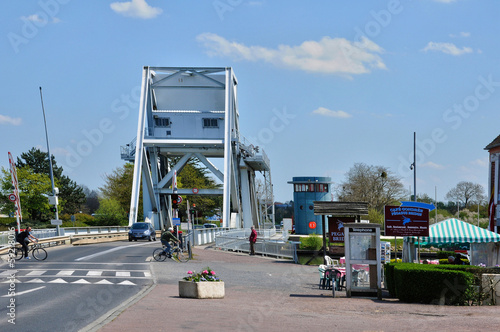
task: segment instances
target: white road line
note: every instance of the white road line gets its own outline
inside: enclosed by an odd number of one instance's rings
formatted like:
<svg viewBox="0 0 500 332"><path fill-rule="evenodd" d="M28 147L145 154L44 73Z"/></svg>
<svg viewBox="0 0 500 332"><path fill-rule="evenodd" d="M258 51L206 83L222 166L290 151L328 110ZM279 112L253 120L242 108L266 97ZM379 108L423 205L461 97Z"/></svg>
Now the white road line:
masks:
<svg viewBox="0 0 500 332"><path fill-rule="evenodd" d="M116 271L116 277L130 277L130 272L126 271Z"/></svg>
<svg viewBox="0 0 500 332"><path fill-rule="evenodd" d="M76 271L72 270L62 270L55 275L57 276L70 276Z"/></svg>
<svg viewBox="0 0 500 332"><path fill-rule="evenodd" d="M75 261L79 261L88 259L100 256L100 255L104 255L115 251L124 249L136 246L148 245L150 244L148 241L147 243L137 244L125 246L116 247L111 249L106 250L101 252L86 256L75 259Z"/></svg>
<svg viewBox="0 0 500 332"><path fill-rule="evenodd" d="M48 271L46 270L34 270L26 274L26 276L40 276L44 274L44 273Z"/></svg>
<svg viewBox="0 0 500 332"><path fill-rule="evenodd" d="M101 276L103 272L104 271L90 270L92 271L87 271L89 272L85 275L90 276Z"/></svg>
<svg viewBox="0 0 500 332"><path fill-rule="evenodd" d="M28 290L21 292L16 292L15 295L17 296L21 295L35 291L37 291L37 290L45 288L45 286L41 286L41 287L36 288L29 290ZM4 295L1 297L12 297L9 295Z"/></svg>

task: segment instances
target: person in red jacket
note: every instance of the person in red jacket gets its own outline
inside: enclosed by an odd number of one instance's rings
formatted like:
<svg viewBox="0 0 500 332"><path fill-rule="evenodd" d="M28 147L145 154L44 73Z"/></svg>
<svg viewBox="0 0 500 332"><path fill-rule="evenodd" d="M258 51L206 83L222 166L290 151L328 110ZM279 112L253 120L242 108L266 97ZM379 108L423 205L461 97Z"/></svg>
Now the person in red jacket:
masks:
<svg viewBox="0 0 500 332"><path fill-rule="evenodd" d="M256 231L254 226L252 224L251 229L251 233L249 238L250 246L250 255L255 255L255 251L254 244L256 243L257 237L257 231Z"/></svg>

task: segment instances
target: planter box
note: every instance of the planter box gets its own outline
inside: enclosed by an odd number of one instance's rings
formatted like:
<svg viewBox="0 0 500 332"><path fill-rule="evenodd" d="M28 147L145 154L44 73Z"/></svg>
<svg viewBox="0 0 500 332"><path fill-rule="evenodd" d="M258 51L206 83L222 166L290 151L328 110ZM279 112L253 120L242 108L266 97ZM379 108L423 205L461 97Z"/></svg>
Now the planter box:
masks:
<svg viewBox="0 0 500 332"><path fill-rule="evenodd" d="M225 293L224 282L201 282L183 281L179 281L179 296L185 298L211 299L217 299L224 298Z"/></svg>

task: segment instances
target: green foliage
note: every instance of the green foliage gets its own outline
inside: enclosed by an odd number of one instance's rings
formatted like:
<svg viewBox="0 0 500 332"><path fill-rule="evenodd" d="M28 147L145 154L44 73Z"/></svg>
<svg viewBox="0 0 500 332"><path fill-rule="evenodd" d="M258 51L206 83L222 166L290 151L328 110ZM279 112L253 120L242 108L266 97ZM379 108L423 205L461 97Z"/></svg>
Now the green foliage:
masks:
<svg viewBox="0 0 500 332"><path fill-rule="evenodd" d="M111 199L119 203L124 211L128 211L130 208L133 179L134 164L130 163L126 163L123 167L118 167L110 174L106 174L104 177L105 182L104 186L99 188L102 194L104 199ZM142 204L142 190L140 190L139 204L138 211L143 211ZM138 215L142 216L142 212Z"/></svg>
<svg viewBox="0 0 500 332"><path fill-rule="evenodd" d="M126 212L122 207L119 202L113 199L104 199L100 201L100 206L96 213L93 221L87 221L92 226L112 226L127 225L128 221Z"/></svg>
<svg viewBox="0 0 500 332"><path fill-rule="evenodd" d="M196 162L196 160L190 160L178 174L178 188L185 188L210 189L217 189L221 188L221 185L216 183L213 179L208 176L208 170L203 166ZM195 209L198 217L207 217L212 216L221 210L222 210L222 196L187 195L183 197L183 201L179 206L179 215L186 215L187 208L186 204L188 200L191 205L190 210L195 203Z"/></svg>
<svg viewBox="0 0 500 332"><path fill-rule="evenodd" d="M63 223L62 227L86 227L91 225L94 221L94 217L90 215L82 213L73 214L75 221L71 221L71 216L73 215L67 214L63 214L59 216L59 219L63 221Z"/></svg>
<svg viewBox="0 0 500 332"><path fill-rule="evenodd" d="M384 223L384 214L381 212L373 208L370 208L368 212L368 218L370 222L370 223L374 223L383 225Z"/></svg>
<svg viewBox="0 0 500 332"><path fill-rule="evenodd" d="M187 272L188 276L183 278L183 280L187 281L198 282L218 282L223 281L216 275L215 271L211 270L210 268L206 267L201 273L197 273L193 271L189 271Z"/></svg>
<svg viewBox="0 0 500 332"><path fill-rule="evenodd" d="M17 168L18 187L21 204L21 210L23 218L44 221L50 220L48 199L47 199L46 195L52 192L52 188L50 179L48 175L36 173L28 166ZM0 204L2 213L7 214L14 212L14 203L6 200L7 195L12 193L12 184L10 171L2 167L1 192L3 200Z"/></svg>
<svg viewBox="0 0 500 332"><path fill-rule="evenodd" d="M311 234L306 237L301 237L300 240L300 244L299 248L302 249L315 250L319 250L322 246L322 238L314 234Z"/></svg>
<svg viewBox="0 0 500 332"><path fill-rule="evenodd" d="M386 279L386 286L389 292L391 297L396 297L396 290L394 274L394 269L395 265L400 263L390 261L392 262L384 265L384 272Z"/></svg>
<svg viewBox="0 0 500 332"><path fill-rule="evenodd" d="M417 303L463 305L467 303L471 296L474 283L474 277L473 273L467 271L467 266L455 266L452 268L444 268L437 265L426 265L409 263L394 264L393 276L394 286L396 295L402 302Z"/></svg>
<svg viewBox="0 0 500 332"><path fill-rule="evenodd" d="M68 213L75 213L81 210L81 206L85 203L85 194L83 193L83 189L67 176L63 175L63 167L58 167L54 156L51 156L53 173L55 182L55 186L59 188L59 212ZM21 158L17 158L16 168L20 168L27 167L31 168L34 173L46 175L50 180L50 167L48 158L46 153L37 148L33 148L25 153L21 153ZM49 192L50 196L52 193L52 187Z"/></svg>

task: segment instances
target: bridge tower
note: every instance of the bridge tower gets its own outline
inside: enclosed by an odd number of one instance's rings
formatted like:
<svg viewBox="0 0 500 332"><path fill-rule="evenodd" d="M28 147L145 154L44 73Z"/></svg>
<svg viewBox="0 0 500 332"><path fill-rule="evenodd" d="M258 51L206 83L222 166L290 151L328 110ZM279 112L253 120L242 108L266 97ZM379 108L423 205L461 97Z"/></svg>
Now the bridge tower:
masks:
<svg viewBox="0 0 500 332"><path fill-rule="evenodd" d="M241 227L260 226L260 208L255 187L255 172L263 172L270 180L270 162L263 150L245 141L239 130L239 116L237 104L237 80L232 68L168 67L143 67L137 136L131 143L121 147L121 159L134 162L134 170L129 221L129 225L137 221L140 185L142 180L143 206L144 217L150 218L157 229L172 225L171 195L174 188L173 183L174 173L179 173L191 158L196 158L208 168L223 184L223 189L198 189L197 195L223 195L222 227ZM191 195L196 192L196 188L177 188L177 195ZM223 158L223 171L219 170L211 160ZM179 158L175 165L170 164L169 157Z"/></svg>

